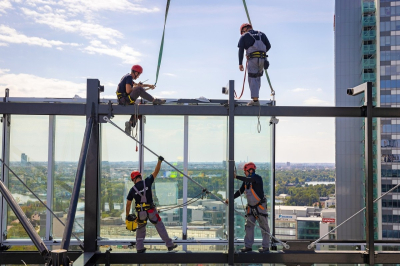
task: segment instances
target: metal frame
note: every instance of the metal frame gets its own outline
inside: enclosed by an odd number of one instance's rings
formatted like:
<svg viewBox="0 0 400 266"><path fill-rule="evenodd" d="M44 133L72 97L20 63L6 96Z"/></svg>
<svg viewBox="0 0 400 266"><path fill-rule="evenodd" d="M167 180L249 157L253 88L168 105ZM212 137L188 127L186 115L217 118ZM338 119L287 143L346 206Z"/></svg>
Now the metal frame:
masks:
<svg viewBox="0 0 400 266"><path fill-rule="evenodd" d="M53 211L53 206L54 192L53 190L54 186L54 174L55 164L54 159L55 153L54 155L55 149L55 140L56 120L56 116L50 114L49 118L48 149L48 160L47 183L47 206ZM48 210L46 210L46 225L45 240L52 240L52 222L53 218L51 212Z"/></svg>
<svg viewBox="0 0 400 266"><path fill-rule="evenodd" d="M397 263L400 259L400 252L381 252L375 250L374 245L378 243L385 245L390 242L374 241L371 226L366 226L367 241L329 241L338 245L345 244L360 243L367 246L367 250L359 252L333 252L309 250L305 251L287 250L265 254L254 253L250 256L243 254L234 254L234 246L238 244L232 236L226 241L215 240L221 243L224 242L229 248L227 253L162 253L152 254L120 253L110 252L102 253L98 251L98 245L106 242L97 239L99 231L99 178L100 174L99 165L100 159L99 144L100 130L98 118L94 120L92 135L90 141L86 167L86 184L87 189L85 193L85 229L84 236L85 242L84 253L78 259L82 264L91 265L104 263L108 264L131 263L184 263L227 263L231 265L235 263L270 263L301 264L326 263L333 264L376 264ZM399 117L400 108L381 108L372 106L370 85L367 87L367 105L360 107L299 107L291 106L279 107L272 104L261 106L261 116L325 117L359 117L366 118L367 138L366 164L367 174L367 217L368 225L373 225L372 185L373 178L372 173L372 134L371 129L373 117ZM258 116L259 108L241 106L241 102L235 101L230 93L229 100L212 100L210 104L204 104L194 101L187 101L187 105L168 105L156 106L143 104L139 111L139 115L191 115L226 116L229 121L228 133L229 137L229 175L233 176L234 162L234 116ZM61 104L56 101L27 103L14 101L10 102L4 101L0 103L0 113L5 114L53 115L77 115L97 118L101 115L110 114L109 105L102 103L99 98L100 80L88 79L86 104L81 101L76 103L66 102ZM27 263L42 263L43 259L39 254L30 252L7 252L0 252L0 264L18 264L23 257ZM126 115L134 113L134 107L113 105L112 110L113 115ZM233 236L233 204L230 204L228 214L228 235ZM233 179L228 178L228 198L233 203ZM229 81L229 90L233 92L234 88L234 81ZM7 154L7 143L3 147L3 156ZM189 240L181 240L180 243L190 245ZM3 143L7 141L7 134L3 134ZM0 238L1 243L13 243ZM400 244L400 241L389 241L394 244ZM211 241L206 240L199 243L206 243ZM3 125L3 132L8 130Z"/></svg>

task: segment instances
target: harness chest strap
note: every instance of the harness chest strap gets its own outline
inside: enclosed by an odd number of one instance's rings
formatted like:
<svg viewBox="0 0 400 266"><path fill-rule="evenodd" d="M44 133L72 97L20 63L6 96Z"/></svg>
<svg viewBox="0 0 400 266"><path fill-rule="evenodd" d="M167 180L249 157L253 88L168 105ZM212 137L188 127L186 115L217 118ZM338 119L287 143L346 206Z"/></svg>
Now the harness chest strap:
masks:
<svg viewBox="0 0 400 266"><path fill-rule="evenodd" d="M146 191L146 187L145 180L142 180L143 184L143 193L141 193L134 185L133 187L137 194L141 196L141 203L136 205L136 209L138 212L141 211L146 211L150 209L151 205L152 204L147 204Z"/></svg>

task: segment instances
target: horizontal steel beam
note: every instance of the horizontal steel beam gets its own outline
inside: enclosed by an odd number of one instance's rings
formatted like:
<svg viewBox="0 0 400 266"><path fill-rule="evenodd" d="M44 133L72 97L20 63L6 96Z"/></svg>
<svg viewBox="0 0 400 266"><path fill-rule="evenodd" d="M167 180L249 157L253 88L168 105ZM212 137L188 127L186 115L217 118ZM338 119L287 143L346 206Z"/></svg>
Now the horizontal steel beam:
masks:
<svg viewBox="0 0 400 266"><path fill-rule="evenodd" d="M244 106L235 106L235 116L260 116L295 117L366 117L366 111L364 107L321 107L299 106L261 106L261 108ZM86 104L78 103L34 103L12 102L0 102L0 114L35 115L72 115L85 116ZM210 116L228 116L228 108L223 105L157 105L145 104L139 106L139 115L187 115ZM400 108L389 108L375 107L373 110L373 117L400 117ZM135 113L135 105L128 106L116 105L112 106L112 114L117 115L129 115ZM105 115L109 113L109 104L99 104L99 115Z"/></svg>
<svg viewBox="0 0 400 266"><path fill-rule="evenodd" d="M59 103L26 103L0 102L0 113L3 114L31 115L85 115L86 104Z"/></svg>
<svg viewBox="0 0 400 266"><path fill-rule="evenodd" d="M22 261L29 265L30 264L43 264L46 262L45 261L41 255L36 251L2 251L4 252L0 252L0 265L20 264L24 264ZM76 252L72 251L67 253L67 255L71 260L75 261L82 253L83 252Z"/></svg>

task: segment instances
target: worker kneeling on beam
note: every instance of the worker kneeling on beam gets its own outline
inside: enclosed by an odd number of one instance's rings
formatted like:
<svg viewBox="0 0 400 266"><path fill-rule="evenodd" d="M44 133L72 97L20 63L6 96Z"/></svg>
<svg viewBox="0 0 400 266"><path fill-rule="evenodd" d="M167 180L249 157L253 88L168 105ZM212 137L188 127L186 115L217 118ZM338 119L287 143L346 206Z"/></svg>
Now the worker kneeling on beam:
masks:
<svg viewBox="0 0 400 266"><path fill-rule="evenodd" d="M271 45L268 39L265 34L259 31L253 30L252 25L247 23L243 23L240 28L241 37L238 44L239 52L238 54L239 58L239 70L244 72L243 62L244 50L246 50L247 63L248 73L248 79L251 95L252 100L246 105L251 106L259 106L259 92L261 85L261 77L263 74L265 68L266 70L269 66L266 53L271 49Z"/></svg>
<svg viewBox="0 0 400 266"><path fill-rule="evenodd" d="M262 229L262 247L258 249L260 253L267 252L269 251L270 239L269 235L270 231L268 223L268 217L266 203L266 199L264 196L262 177L255 173L256 167L254 163L250 162L244 165L244 169L245 177L233 175L235 178L241 180L243 182L239 190L235 192L234 197L235 199L245 192L247 198L246 219L245 229L244 248L240 249L241 252L247 252L252 251L252 246L254 242L254 232L255 222L258 221L259 225ZM228 200L226 200L227 204Z"/></svg>
<svg viewBox="0 0 400 266"><path fill-rule="evenodd" d="M169 236L153 202L151 187L160 170L162 161L165 159L160 156L154 171L150 176L143 180L141 173L138 171L133 171L131 174L131 179L134 183L134 185L130 190L127 197L126 210L126 219L127 229L130 230L128 227L130 220L136 221L136 243L137 253L143 253L147 250L144 246L144 241L146 234L146 225L148 220L154 225L161 238L166 244L168 251L171 251L177 247ZM133 199L135 199L135 208L137 215L137 217L130 215L131 205ZM135 221L132 225L132 232L135 228Z"/></svg>
<svg viewBox="0 0 400 266"><path fill-rule="evenodd" d="M155 85L144 84L140 83L141 82L137 83L133 82L143 73L143 68L139 65L133 65L131 69L131 73L128 73L122 77L118 85L116 93L117 95L119 105L133 105L139 96L148 101L156 105L164 104L166 101L162 99L157 99L150 95L144 88L153 89L155 88ZM130 121L126 122L125 126L125 130L127 133L130 132L131 127L135 127L137 122L133 114L130 119Z"/></svg>

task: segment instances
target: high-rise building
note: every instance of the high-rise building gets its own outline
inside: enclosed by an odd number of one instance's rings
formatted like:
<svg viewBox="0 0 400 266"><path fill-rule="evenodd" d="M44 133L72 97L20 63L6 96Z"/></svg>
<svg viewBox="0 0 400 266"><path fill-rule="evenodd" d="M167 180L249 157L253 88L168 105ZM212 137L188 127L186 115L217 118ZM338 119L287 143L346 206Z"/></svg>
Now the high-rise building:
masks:
<svg viewBox="0 0 400 266"><path fill-rule="evenodd" d="M362 106L364 101L363 95L353 97L345 95L347 89L368 81L373 83L373 102L375 106L386 107L398 107L400 102L400 0L363 0L357 1L335 0L335 106ZM365 126L364 119L352 118L336 118L336 216L338 224L354 214L365 206L365 193L364 154ZM400 119L387 118L375 119L373 121L373 137L374 199L397 184L400 176ZM374 205L374 218L375 238L390 239L400 238L400 233L398 223L400 219L400 203L398 191L391 193ZM342 226L337 232L337 239L361 239L365 237L364 226L358 226L365 223L364 215L359 215L350 222Z"/></svg>

